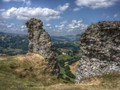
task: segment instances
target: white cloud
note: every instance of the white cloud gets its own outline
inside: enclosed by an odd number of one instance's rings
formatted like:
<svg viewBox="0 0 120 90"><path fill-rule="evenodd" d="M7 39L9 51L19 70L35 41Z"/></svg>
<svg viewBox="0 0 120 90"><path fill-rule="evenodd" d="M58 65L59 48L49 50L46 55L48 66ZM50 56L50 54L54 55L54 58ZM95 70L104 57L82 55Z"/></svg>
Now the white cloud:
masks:
<svg viewBox="0 0 120 90"><path fill-rule="evenodd" d="M6 26L9 28L10 28L14 26L14 23L11 23Z"/></svg>
<svg viewBox="0 0 120 90"><path fill-rule="evenodd" d="M102 16L103 19L106 20L118 20L118 19L120 15L118 12L116 13L112 14L114 15L109 15L104 13Z"/></svg>
<svg viewBox="0 0 120 90"><path fill-rule="evenodd" d="M35 17L35 18L39 18L43 20L43 19L46 20L57 19L61 18L61 14L68 9L70 4L69 3L65 3L62 7L60 4L57 8L53 9L48 8L34 7L23 7L15 8L17 7L12 7L6 10L4 9L0 9L2 18L11 19L11 18L15 18L21 20L27 20L27 19ZM3 0L6 2L15 1L19 2L22 1L28 3L25 1L31 1L29 0Z"/></svg>
<svg viewBox="0 0 120 90"><path fill-rule="evenodd" d="M114 18L117 18L118 16L117 12L116 14L113 15Z"/></svg>
<svg viewBox="0 0 120 90"><path fill-rule="evenodd" d="M81 9L79 8L74 8L73 11L79 11Z"/></svg>
<svg viewBox="0 0 120 90"><path fill-rule="evenodd" d="M41 18L47 20L53 19L57 19L60 18L60 12L53 9L45 8L37 8L23 7L17 8L13 7L9 9L2 12L2 17L4 18L8 18L6 19L10 18L14 18L21 19L25 20L30 18L35 17Z"/></svg>
<svg viewBox="0 0 120 90"><path fill-rule="evenodd" d="M87 25L83 24L83 21L81 20L76 21L78 20L72 20L70 24L69 22L68 26L67 24L68 32L76 30L82 30L86 29Z"/></svg>
<svg viewBox="0 0 120 90"><path fill-rule="evenodd" d="M27 5L31 5L31 0L2 0L5 2L17 2L22 3Z"/></svg>
<svg viewBox="0 0 120 90"><path fill-rule="evenodd" d="M1 12L5 11L5 9L0 9L0 13Z"/></svg>
<svg viewBox="0 0 120 90"><path fill-rule="evenodd" d="M22 25L21 28L22 29L26 29L26 25Z"/></svg>
<svg viewBox="0 0 120 90"><path fill-rule="evenodd" d="M50 24L46 24L47 27L50 27L52 25Z"/></svg>
<svg viewBox="0 0 120 90"><path fill-rule="evenodd" d="M4 27L9 28L14 27L16 25L13 23L8 23L5 21L0 21L0 27Z"/></svg>
<svg viewBox="0 0 120 90"><path fill-rule="evenodd" d="M60 22L60 24L53 26L51 27L53 28L46 27L47 29L45 30L50 30L48 32L55 35L74 35L79 34L84 32L88 25L84 24L82 20L73 20L69 22L67 21Z"/></svg>
<svg viewBox="0 0 120 90"><path fill-rule="evenodd" d="M70 5L69 3L65 3L63 6L59 5L57 9L61 11L64 11L68 9Z"/></svg>
<svg viewBox="0 0 120 90"><path fill-rule="evenodd" d="M11 33L25 34L27 33L27 30L25 25L21 25L23 26L19 25L15 25L14 23L9 23L6 21L0 21L0 32Z"/></svg>
<svg viewBox="0 0 120 90"><path fill-rule="evenodd" d="M27 30L26 25L22 25L20 28L21 31L23 31Z"/></svg>
<svg viewBox="0 0 120 90"><path fill-rule="evenodd" d="M75 4L76 2L76 5L80 6L84 6L89 7L94 9L99 8L106 8L112 6L118 1L120 0L76 0Z"/></svg>
<svg viewBox="0 0 120 90"><path fill-rule="evenodd" d="M61 24L67 24L69 22L66 20L61 22L59 23Z"/></svg>

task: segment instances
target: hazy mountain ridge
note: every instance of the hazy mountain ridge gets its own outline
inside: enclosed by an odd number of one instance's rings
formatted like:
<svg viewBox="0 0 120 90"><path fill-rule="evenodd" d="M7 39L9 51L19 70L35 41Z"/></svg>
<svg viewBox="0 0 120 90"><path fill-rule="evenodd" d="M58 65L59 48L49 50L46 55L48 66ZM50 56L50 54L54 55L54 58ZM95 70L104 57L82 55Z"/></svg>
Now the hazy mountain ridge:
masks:
<svg viewBox="0 0 120 90"><path fill-rule="evenodd" d="M28 43L27 36L26 35L22 35L7 33L1 33L0 31L0 53L8 54L9 55L22 54L23 52L23 54L27 52L28 48Z"/></svg>
<svg viewBox="0 0 120 90"><path fill-rule="evenodd" d="M24 51L27 52L28 50L28 42L27 35L16 34L10 33L6 33L0 32L0 46L1 50L0 48L0 53L4 53L5 52L1 49L8 48L19 49L23 50L24 53ZM58 42L62 42L61 43L63 46L63 42L76 42L80 39L78 39L79 35L75 36L70 35L72 36L67 37L69 36L51 36L52 41L57 44ZM12 56L12 51L11 54Z"/></svg>

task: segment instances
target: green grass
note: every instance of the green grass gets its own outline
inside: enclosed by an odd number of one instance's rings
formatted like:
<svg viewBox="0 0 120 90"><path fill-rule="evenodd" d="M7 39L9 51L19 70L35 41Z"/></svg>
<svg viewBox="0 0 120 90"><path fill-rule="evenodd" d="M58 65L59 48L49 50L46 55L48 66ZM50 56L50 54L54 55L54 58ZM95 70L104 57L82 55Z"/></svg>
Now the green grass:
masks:
<svg viewBox="0 0 120 90"><path fill-rule="evenodd" d="M66 55L59 55L57 58L59 64L60 70L60 78L64 81L62 82L69 83L74 83L75 81L75 77L70 70L68 62L69 64L69 60L73 59L70 57L72 56Z"/></svg>
<svg viewBox="0 0 120 90"><path fill-rule="evenodd" d="M21 49L9 48L10 47L6 48L0 47L1 53L3 53L9 55L13 55L22 54L26 54L28 52L26 51Z"/></svg>

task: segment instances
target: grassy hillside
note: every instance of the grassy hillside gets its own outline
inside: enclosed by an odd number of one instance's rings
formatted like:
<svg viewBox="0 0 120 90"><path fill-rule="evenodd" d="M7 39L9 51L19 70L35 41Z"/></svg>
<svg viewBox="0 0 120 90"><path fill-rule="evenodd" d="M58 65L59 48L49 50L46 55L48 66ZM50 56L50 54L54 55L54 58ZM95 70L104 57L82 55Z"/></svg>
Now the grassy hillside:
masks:
<svg viewBox="0 0 120 90"><path fill-rule="evenodd" d="M57 54L57 59L59 63L60 69L60 76L63 80L63 82L69 82L73 83L75 78L75 76L71 73L69 65L70 65L79 60L80 57L79 52L79 44L78 40L76 40L78 36L55 36L53 37L53 36L51 37L53 41L54 46L53 44L54 49L55 47L55 51ZM28 43L27 36L25 35L19 35L4 33L0 33L0 54L13 55L19 55L24 54L28 52Z"/></svg>
<svg viewBox="0 0 120 90"><path fill-rule="evenodd" d="M51 76L49 73L45 73L43 72L45 68L47 63L45 62L43 57L37 54L29 54L25 55L9 56L0 56L0 90L120 90L120 74L112 74L104 75L99 77L89 78L85 80L83 80L80 84L76 84L72 83L72 84L68 82L67 84L60 79L58 80L55 76Z"/></svg>
<svg viewBox="0 0 120 90"><path fill-rule="evenodd" d="M39 86L41 85L44 86L42 85L47 85L56 84L54 83L58 82L56 77L55 76L51 76L49 72L45 72L46 67L47 69L47 64L49 63L45 62L45 61L43 57L37 54L34 54L30 53L26 55L10 56L1 56L0 59L0 90L7 90L7 88L10 88L19 87L17 88L21 87L19 88L26 87L33 87L39 85ZM12 90L14 89L10 89Z"/></svg>
<svg viewBox="0 0 120 90"><path fill-rule="evenodd" d="M60 73L59 80L56 76L52 76L48 73L45 73L44 70L46 67L47 63L45 62L43 57L37 54L29 53L25 55L17 55L18 54L22 54L27 53L28 49L27 44L28 46L27 37L25 36L21 36L8 34L0 33L0 53L3 54L3 53L9 55L15 55L17 56L0 56L0 90L120 90L120 74L114 74L104 75L100 77L89 78L85 80L84 80L79 84L75 84L75 68L79 63L78 61L80 57L79 48L79 40L75 41L72 40L70 35L70 38L64 37L63 36L61 40L61 37L52 37L52 38L54 42L54 47L56 48L57 58L59 65L60 69Z"/></svg>

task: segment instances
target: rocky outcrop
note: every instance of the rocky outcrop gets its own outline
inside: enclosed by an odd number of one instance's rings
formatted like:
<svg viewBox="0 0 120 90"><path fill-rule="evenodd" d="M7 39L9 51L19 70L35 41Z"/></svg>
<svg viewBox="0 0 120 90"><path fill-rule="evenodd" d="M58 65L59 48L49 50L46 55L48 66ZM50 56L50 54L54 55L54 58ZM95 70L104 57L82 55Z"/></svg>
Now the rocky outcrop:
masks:
<svg viewBox="0 0 120 90"><path fill-rule="evenodd" d="M79 83L82 79L95 76L111 73L118 72L120 72L120 22L118 21L107 21L109 22L104 21L103 22L99 22L96 24L91 25L81 37L80 42L81 53L82 55L80 61L80 65L77 66L76 71L76 82Z"/></svg>
<svg viewBox="0 0 120 90"><path fill-rule="evenodd" d="M46 72L56 73L56 75L59 71L58 66L56 61L56 57L52 47L52 43L49 35L43 28L43 24L42 21L34 18L31 19L26 22L26 25L28 29L28 35L29 45L28 47L30 52L37 53L38 53L44 57L45 57L47 62L48 62L48 66L46 70Z"/></svg>

